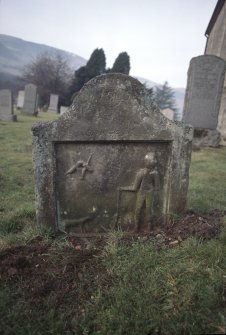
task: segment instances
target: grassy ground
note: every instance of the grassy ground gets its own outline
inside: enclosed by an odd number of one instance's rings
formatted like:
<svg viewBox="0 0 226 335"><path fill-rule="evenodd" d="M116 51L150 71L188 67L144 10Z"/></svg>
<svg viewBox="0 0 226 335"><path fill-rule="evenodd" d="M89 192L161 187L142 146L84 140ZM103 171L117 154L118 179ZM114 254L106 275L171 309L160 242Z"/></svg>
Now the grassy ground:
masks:
<svg viewBox="0 0 226 335"><path fill-rule="evenodd" d="M164 236L126 240L121 234L116 232L108 235L106 240L75 240L62 236L55 238L48 231L42 232L35 226L35 213L31 151L31 126L34 122L52 119L58 117L44 113L35 119L18 114L18 123L0 122L0 250L0 334L83 334L114 335L130 334L138 335L161 334L194 334L225 333L226 263L226 228L214 239L204 242L194 237L186 238L176 248L167 244ZM193 153L190 174L190 183L188 197L188 207L201 215L217 208L222 211L226 209L226 148L208 149Z"/></svg>

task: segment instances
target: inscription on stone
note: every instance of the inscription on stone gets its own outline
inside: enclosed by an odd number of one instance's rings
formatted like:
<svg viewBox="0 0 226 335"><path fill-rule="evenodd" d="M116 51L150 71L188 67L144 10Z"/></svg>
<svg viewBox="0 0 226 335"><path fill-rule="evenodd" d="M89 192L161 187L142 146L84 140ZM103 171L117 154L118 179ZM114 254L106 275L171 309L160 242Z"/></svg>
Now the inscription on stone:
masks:
<svg viewBox="0 0 226 335"><path fill-rule="evenodd" d="M51 94L50 97L50 101L48 109L48 112L56 112L57 114L58 110L58 104L59 96L55 94Z"/></svg>
<svg viewBox="0 0 226 335"><path fill-rule="evenodd" d="M37 113L37 108L38 100L37 89L36 85L32 84L27 84L26 86L25 84L24 102L22 112L29 115L36 115Z"/></svg>
<svg viewBox="0 0 226 335"><path fill-rule="evenodd" d="M191 60L188 75L188 76L184 107L184 121L198 128L216 129L218 121L218 117L220 105L221 94L223 87L225 68L225 61L218 57L210 55L205 55L203 56L196 57Z"/></svg>
<svg viewBox="0 0 226 335"><path fill-rule="evenodd" d="M18 93L17 102L17 108L22 109L24 104L24 91L20 90Z"/></svg>
<svg viewBox="0 0 226 335"><path fill-rule="evenodd" d="M16 117L17 116L13 115L13 108L12 93L11 91L7 89L2 89L4 90L0 90L0 120L5 121L16 121Z"/></svg>

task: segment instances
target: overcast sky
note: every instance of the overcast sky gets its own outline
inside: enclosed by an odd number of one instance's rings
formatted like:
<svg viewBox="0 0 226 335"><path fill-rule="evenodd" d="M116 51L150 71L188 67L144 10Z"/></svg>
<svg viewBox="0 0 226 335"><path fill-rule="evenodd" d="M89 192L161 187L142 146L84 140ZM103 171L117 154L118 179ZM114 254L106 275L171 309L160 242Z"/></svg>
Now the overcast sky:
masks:
<svg viewBox="0 0 226 335"><path fill-rule="evenodd" d="M125 51L129 54L131 62L131 75L143 77L162 84L166 79L172 87L186 87L187 74L190 58L203 54L206 41L204 34L216 4L218 0L79 0L0 0L0 33L19 37L26 40L49 45L75 53L87 59L95 48L103 48L107 59L107 66L111 67L115 59L120 52Z"/></svg>

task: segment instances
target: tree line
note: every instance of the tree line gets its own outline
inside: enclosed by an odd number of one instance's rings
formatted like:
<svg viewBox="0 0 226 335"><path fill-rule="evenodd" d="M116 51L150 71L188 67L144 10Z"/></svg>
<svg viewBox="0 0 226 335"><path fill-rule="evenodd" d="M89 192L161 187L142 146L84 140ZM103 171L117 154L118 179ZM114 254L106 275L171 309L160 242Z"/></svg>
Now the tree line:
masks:
<svg viewBox="0 0 226 335"><path fill-rule="evenodd" d="M63 105L67 106L71 104L74 96L76 95L86 82L99 75L107 73L120 73L129 75L130 69L130 58L127 52L121 52L115 60L112 68L106 68L106 57L103 49L96 48L92 53L89 59L85 65L76 70L72 73L67 60L60 54L49 55L48 53L43 53L37 56L37 58L25 67L24 72L23 79L27 82L37 85L39 94L39 104L41 108L48 105L50 93L59 95L59 105ZM174 91L166 81L161 87L147 88L149 94L159 107L161 109L169 108L176 111L176 106L174 94Z"/></svg>

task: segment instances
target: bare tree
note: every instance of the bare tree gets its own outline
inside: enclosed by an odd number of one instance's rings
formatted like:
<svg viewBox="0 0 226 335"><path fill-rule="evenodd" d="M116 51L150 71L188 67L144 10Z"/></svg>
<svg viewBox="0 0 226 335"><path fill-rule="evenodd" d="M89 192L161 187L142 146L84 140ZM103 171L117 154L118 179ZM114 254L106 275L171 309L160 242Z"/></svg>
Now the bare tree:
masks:
<svg viewBox="0 0 226 335"><path fill-rule="evenodd" d="M30 63L24 68L24 72L23 77L26 81L35 84L38 88L39 98L39 102L41 107L49 103L49 97L51 93L60 95L60 102L65 103L67 92L72 79L72 72L69 67L67 60L59 53L52 55L47 53L43 53L38 55L35 60Z"/></svg>

